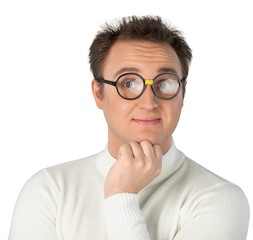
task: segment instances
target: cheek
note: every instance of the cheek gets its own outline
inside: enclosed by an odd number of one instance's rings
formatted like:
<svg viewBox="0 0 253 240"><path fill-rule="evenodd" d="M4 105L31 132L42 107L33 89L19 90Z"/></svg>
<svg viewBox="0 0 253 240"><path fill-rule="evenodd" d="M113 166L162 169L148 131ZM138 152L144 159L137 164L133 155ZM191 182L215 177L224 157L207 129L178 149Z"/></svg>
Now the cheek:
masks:
<svg viewBox="0 0 253 240"><path fill-rule="evenodd" d="M105 99L104 100L103 105L103 109L105 117L109 125L112 124L116 124L114 125L120 124L124 123L123 122L127 117L130 111L129 106L130 108L129 103L125 102L123 99L119 99L119 97L115 96L117 97L108 97Z"/></svg>
<svg viewBox="0 0 253 240"><path fill-rule="evenodd" d="M173 122L176 124L178 121L180 117L183 104L183 102L181 101L173 101L172 99L172 101L166 104L163 108L162 112L167 115L164 117L166 117L168 121Z"/></svg>
<svg viewBox="0 0 253 240"><path fill-rule="evenodd" d="M183 98L182 91L174 100L173 98L171 102L173 110L173 111L179 115L180 115L183 105Z"/></svg>
<svg viewBox="0 0 253 240"><path fill-rule="evenodd" d="M183 104L183 102L180 102L176 104L173 109L174 110L173 114L174 112L175 120L177 121L177 123L180 117Z"/></svg>

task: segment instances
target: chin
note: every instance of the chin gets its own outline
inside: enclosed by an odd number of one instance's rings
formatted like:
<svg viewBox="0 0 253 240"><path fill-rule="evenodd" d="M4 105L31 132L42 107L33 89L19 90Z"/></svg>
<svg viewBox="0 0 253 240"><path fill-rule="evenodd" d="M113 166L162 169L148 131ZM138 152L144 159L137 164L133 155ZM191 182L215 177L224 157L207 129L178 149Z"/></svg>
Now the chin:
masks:
<svg viewBox="0 0 253 240"><path fill-rule="evenodd" d="M161 143L162 142L158 141L158 139L153 137L147 136L141 136L137 138L136 141L140 143L140 142L144 141L148 141L153 145L157 144L160 145Z"/></svg>

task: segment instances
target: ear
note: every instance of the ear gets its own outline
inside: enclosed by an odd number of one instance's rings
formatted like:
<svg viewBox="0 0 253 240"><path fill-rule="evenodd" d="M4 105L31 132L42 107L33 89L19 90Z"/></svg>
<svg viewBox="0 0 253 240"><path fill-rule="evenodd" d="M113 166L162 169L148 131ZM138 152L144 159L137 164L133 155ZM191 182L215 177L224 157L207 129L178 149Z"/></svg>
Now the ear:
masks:
<svg viewBox="0 0 253 240"><path fill-rule="evenodd" d="M103 105L102 103L102 99L101 92L99 84L96 80L92 80L92 91L94 98L95 101L98 108L100 109L104 108L101 106Z"/></svg>
<svg viewBox="0 0 253 240"><path fill-rule="evenodd" d="M182 95L183 99L182 104L182 108L184 105L184 98L185 100L186 89L187 81L185 80L183 84L183 87L182 92L183 90Z"/></svg>

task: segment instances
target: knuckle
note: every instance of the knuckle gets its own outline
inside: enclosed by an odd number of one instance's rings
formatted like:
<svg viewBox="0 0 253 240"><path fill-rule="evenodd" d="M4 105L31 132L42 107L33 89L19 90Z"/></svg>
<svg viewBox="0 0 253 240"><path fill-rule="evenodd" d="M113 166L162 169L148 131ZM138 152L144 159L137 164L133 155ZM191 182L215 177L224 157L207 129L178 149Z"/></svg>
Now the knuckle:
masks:
<svg viewBox="0 0 253 240"><path fill-rule="evenodd" d="M136 158L135 163L135 165L137 169L143 169L145 166L144 161L143 161L139 159L137 160Z"/></svg>
<svg viewBox="0 0 253 240"><path fill-rule="evenodd" d="M137 145L138 145L138 143L134 141L132 141L128 144L132 147L133 147Z"/></svg>
<svg viewBox="0 0 253 240"><path fill-rule="evenodd" d="M123 150L127 150L129 148L129 144L125 144L127 143L123 144L120 148L121 152Z"/></svg>
<svg viewBox="0 0 253 240"><path fill-rule="evenodd" d="M127 170L131 170L129 169L133 168L133 164L132 159L128 158L129 157L125 157L121 159L120 163L123 168Z"/></svg>
<svg viewBox="0 0 253 240"><path fill-rule="evenodd" d="M147 161L146 164L149 170L150 169L151 170L155 168L155 162L151 159Z"/></svg>
<svg viewBox="0 0 253 240"><path fill-rule="evenodd" d="M140 142L140 145L143 146L150 145L151 144L148 140L144 140Z"/></svg>
<svg viewBox="0 0 253 240"><path fill-rule="evenodd" d="M153 174L151 173L155 172L156 168L156 167L153 162L149 162L145 164L145 168L146 172Z"/></svg>

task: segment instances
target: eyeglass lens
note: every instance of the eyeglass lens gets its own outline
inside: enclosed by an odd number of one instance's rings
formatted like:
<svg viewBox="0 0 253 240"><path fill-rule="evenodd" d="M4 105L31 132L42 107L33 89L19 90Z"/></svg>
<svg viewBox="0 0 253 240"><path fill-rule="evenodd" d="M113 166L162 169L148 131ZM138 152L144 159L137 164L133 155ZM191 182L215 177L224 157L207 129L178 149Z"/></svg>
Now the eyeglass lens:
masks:
<svg viewBox="0 0 253 240"><path fill-rule="evenodd" d="M119 78L117 82L117 90L120 95L124 98L129 99L134 99L139 97L144 91L146 87L145 84L145 80L141 78L142 77L138 75L129 73L131 74L125 74L119 77ZM179 80L176 75L172 74L162 74L157 76L154 80L152 87L153 91L157 97L165 99L169 99L175 96L178 92L180 85Z"/></svg>

